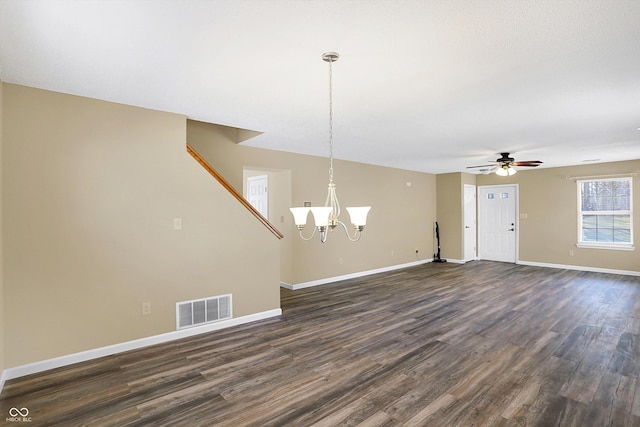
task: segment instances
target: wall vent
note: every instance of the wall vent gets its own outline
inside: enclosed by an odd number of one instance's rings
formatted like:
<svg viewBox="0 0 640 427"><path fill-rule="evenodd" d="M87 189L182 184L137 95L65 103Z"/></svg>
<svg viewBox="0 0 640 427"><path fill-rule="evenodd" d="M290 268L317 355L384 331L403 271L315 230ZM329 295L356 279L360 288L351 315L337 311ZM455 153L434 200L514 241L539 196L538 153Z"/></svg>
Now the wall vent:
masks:
<svg viewBox="0 0 640 427"><path fill-rule="evenodd" d="M232 318L232 294L218 296L195 300L185 301L176 303L176 326L178 330L190 327L197 326L222 320Z"/></svg>

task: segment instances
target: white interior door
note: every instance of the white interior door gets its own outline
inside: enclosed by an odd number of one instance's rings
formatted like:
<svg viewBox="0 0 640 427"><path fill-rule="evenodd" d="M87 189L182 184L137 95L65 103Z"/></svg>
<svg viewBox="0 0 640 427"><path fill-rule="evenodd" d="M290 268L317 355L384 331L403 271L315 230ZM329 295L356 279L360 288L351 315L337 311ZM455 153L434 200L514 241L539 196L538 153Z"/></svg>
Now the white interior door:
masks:
<svg viewBox="0 0 640 427"><path fill-rule="evenodd" d="M249 203L267 219L268 219L268 175L261 175L259 176L247 177L247 191Z"/></svg>
<svg viewBox="0 0 640 427"><path fill-rule="evenodd" d="M516 231L517 197L517 185L506 185L504 186L482 186L478 188L478 240L479 258L489 260L508 262L516 262L516 241L517 235Z"/></svg>
<svg viewBox="0 0 640 427"><path fill-rule="evenodd" d="M464 262L477 259L476 246L476 187L475 185L465 184L464 187Z"/></svg>

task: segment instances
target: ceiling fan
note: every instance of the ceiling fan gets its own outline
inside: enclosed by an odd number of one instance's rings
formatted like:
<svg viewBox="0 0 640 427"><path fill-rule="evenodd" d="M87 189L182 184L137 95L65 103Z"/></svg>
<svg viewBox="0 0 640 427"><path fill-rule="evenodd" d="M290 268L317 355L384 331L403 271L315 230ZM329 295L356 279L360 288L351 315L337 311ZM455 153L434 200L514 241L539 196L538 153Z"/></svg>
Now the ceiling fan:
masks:
<svg viewBox="0 0 640 427"><path fill-rule="evenodd" d="M485 168L479 170L486 174L495 171L496 174L502 176L509 176L515 174L517 171L512 166L525 167L537 167L544 162L538 160L526 161L517 161L512 157L510 157L508 152L502 152L500 158L496 159L496 162L491 164L467 167L468 169L475 168Z"/></svg>

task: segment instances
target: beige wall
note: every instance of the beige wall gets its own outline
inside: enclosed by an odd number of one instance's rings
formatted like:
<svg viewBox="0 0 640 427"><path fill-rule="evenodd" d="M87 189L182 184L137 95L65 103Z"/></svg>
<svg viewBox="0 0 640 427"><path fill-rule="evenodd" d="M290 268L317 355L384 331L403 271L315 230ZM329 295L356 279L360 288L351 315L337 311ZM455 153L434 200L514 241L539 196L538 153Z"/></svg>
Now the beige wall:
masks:
<svg viewBox="0 0 640 427"><path fill-rule="evenodd" d="M566 177L618 174L640 172L640 160L631 161L533 170L521 170L511 177L500 177L494 174L477 176L477 185L493 185L507 183L517 183L519 187L519 260L533 262L640 272L640 246L638 240L640 236L640 175L636 175L633 180L635 247L635 251L629 251L577 248L577 183Z"/></svg>
<svg viewBox="0 0 640 427"><path fill-rule="evenodd" d="M4 318L5 368L154 335L175 330L175 302L232 292L234 317L279 309L279 271L278 240L231 196L186 152L186 119L182 116L12 85L3 84L3 172ZM183 218L183 231L173 230L173 218ZM151 302L152 314L142 315L142 302Z"/></svg>
<svg viewBox="0 0 640 427"><path fill-rule="evenodd" d="M243 190L242 194L246 197L247 193L246 186L247 182L247 178L252 176L267 175L269 188L268 201L268 213L270 222L280 231L289 225L288 209L292 206L291 201L291 170L249 169L245 168L243 172ZM280 248L281 277L291 277L292 259L292 250L291 239L281 239Z"/></svg>
<svg viewBox="0 0 640 427"><path fill-rule="evenodd" d="M437 218L440 234L441 257L459 260L463 260L463 244L462 240L463 214L463 197L461 179L461 173L437 174Z"/></svg>
<svg viewBox="0 0 640 427"><path fill-rule="evenodd" d="M1 380L5 367L5 361L4 356L5 350L4 327L6 323L4 317L4 285L3 246L4 246L2 213L3 187L2 182L3 168L0 167L0 378ZM2 165L3 137L3 84L0 80L0 166ZM1 381L0 379L0 388L1 386Z"/></svg>
<svg viewBox="0 0 640 427"><path fill-rule="evenodd" d="M437 219L440 231L440 235L441 257L459 261L464 260L464 184L476 185L475 175L464 173L448 173L437 175Z"/></svg>
<svg viewBox="0 0 640 427"><path fill-rule="evenodd" d="M372 206L367 223L367 227L358 243L350 243L341 231L335 231L324 245L315 238L310 242L299 239L287 205L274 215L274 223L286 235L280 245L288 245L291 254L290 263L283 268L281 280L286 283L295 284L412 262L431 258L433 254L433 224L436 212L435 175L336 160L334 166L338 196L343 207L368 205ZM291 200L293 205L301 206L304 200L323 205L326 197L328 178L328 158L295 154L238 145L233 142L233 133L222 127L199 122L188 121L188 142L239 190L243 188L243 169L267 169L291 172ZM341 216L348 223L348 216L345 211ZM305 235L310 234L311 230L305 230Z"/></svg>

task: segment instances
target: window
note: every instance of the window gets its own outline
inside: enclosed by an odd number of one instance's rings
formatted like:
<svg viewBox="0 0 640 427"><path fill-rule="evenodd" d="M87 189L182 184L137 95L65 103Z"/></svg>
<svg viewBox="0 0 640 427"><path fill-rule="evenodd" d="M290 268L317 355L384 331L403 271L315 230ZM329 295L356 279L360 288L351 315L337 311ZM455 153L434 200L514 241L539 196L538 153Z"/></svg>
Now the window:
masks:
<svg viewBox="0 0 640 427"><path fill-rule="evenodd" d="M632 203L632 178L618 178L614 179L578 180L578 246L617 249L632 249L633 238Z"/></svg>

